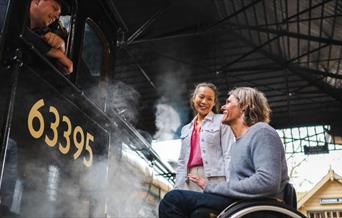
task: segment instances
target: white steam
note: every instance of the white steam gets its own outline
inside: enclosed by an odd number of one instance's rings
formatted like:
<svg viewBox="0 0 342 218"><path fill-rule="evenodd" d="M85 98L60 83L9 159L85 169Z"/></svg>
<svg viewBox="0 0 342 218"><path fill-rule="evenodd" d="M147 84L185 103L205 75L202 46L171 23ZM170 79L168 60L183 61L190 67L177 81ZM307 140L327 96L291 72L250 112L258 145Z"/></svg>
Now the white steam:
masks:
<svg viewBox="0 0 342 218"><path fill-rule="evenodd" d="M176 110L171 106L167 104L158 104L156 107L156 118L155 122L157 129L157 131L154 137L156 140L161 141L170 140L175 138L178 129L181 124L180 118Z"/></svg>
<svg viewBox="0 0 342 218"><path fill-rule="evenodd" d="M184 107L184 102L183 101L186 89L186 85L185 81L190 73L183 67L173 70L175 71L169 70L175 68L174 66L170 66L168 70L158 78L158 91L160 98L156 104L156 112L155 116L156 118L155 123L157 130L153 138L158 141L162 141L169 140L177 138L179 129L182 124L182 115L188 114L188 106Z"/></svg>
<svg viewBox="0 0 342 218"><path fill-rule="evenodd" d="M109 87L110 93L110 97L107 102L109 110L107 111L113 110L115 111L128 122L132 124L134 124L137 122L137 118L139 110L138 110L140 95L141 94L132 87L120 81L116 81Z"/></svg>

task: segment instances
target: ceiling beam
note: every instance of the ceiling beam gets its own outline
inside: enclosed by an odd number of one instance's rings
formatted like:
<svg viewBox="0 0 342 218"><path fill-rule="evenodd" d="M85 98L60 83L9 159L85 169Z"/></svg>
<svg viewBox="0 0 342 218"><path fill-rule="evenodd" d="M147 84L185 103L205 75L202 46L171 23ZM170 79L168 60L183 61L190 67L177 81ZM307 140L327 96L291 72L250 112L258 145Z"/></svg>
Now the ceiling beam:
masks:
<svg viewBox="0 0 342 218"><path fill-rule="evenodd" d="M219 70L222 71L238 62L244 58L258 51L262 48L270 43L275 40L279 38L279 36L276 36L272 38L273 39L268 40L264 43L258 46L254 47L249 51L243 54L232 61L222 66L221 66Z"/></svg>
<svg viewBox="0 0 342 218"><path fill-rule="evenodd" d="M170 5L168 1L168 3L162 7L151 17L140 27L127 39L127 44L132 44L133 41L138 37L144 33L157 19L158 18L163 15L169 6Z"/></svg>
<svg viewBox="0 0 342 218"><path fill-rule="evenodd" d="M236 16L242 12L246 12L244 11L251 7L257 4L263 0L257 0L255 1L254 1L238 10L231 14L225 17L219 21L213 24L206 28L205 32L206 32L218 27L219 26L223 24L228 20Z"/></svg>
<svg viewBox="0 0 342 218"><path fill-rule="evenodd" d="M286 61L274 54L271 54L266 51L260 48L259 52L274 61L278 63L282 66L286 68L293 73L299 76L310 83L311 84L315 86L325 93L329 95L341 103L342 103L342 97L341 90L336 89L323 82L320 78L317 77L317 74L313 74L311 69L303 68L296 66L293 64L286 64ZM245 38L245 37L234 32L231 34L235 34L237 38L238 38L243 41L247 44L255 47L254 43L251 42ZM341 44L342 46L342 41Z"/></svg>
<svg viewBox="0 0 342 218"><path fill-rule="evenodd" d="M231 23L227 23L229 27L229 28L234 27L233 30L244 29L248 30L252 30L260 32L269 33L274 34L280 37L281 36L287 36L293 38L306 40L323 43L329 44L342 46L342 41L340 40L334 39L332 38L320 37L298 33L280 29L274 29L266 28L258 26L248 25L239 24Z"/></svg>

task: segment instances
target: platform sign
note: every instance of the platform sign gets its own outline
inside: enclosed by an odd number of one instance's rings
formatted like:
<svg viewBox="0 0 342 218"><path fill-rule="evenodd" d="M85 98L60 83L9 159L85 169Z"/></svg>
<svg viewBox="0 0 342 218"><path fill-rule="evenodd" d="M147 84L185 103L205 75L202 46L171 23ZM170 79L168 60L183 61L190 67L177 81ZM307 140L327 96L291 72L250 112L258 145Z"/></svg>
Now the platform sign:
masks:
<svg viewBox="0 0 342 218"><path fill-rule="evenodd" d="M342 204L342 197L337 197L339 198L321 198L320 200L320 204Z"/></svg>
<svg viewBox="0 0 342 218"><path fill-rule="evenodd" d="M304 154L308 155L311 154L322 154L329 153L329 149L327 143L326 145L312 146L306 146L305 144L304 149Z"/></svg>

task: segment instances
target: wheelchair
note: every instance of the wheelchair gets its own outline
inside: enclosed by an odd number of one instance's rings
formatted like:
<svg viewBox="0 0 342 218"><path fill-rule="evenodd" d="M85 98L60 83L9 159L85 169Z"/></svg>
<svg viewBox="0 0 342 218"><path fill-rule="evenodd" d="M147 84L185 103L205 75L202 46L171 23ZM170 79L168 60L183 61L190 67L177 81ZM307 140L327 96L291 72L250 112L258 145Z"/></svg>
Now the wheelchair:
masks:
<svg viewBox="0 0 342 218"><path fill-rule="evenodd" d="M302 218L307 217L296 210L297 206L297 202L296 193L294 187L289 183L285 186L284 193L284 201L282 202L274 199L264 198L249 200L245 200L236 202L232 204L227 207L221 212L216 211L208 208L199 208L192 212L191 218L234 218L286 218L290 217L293 218Z"/></svg>

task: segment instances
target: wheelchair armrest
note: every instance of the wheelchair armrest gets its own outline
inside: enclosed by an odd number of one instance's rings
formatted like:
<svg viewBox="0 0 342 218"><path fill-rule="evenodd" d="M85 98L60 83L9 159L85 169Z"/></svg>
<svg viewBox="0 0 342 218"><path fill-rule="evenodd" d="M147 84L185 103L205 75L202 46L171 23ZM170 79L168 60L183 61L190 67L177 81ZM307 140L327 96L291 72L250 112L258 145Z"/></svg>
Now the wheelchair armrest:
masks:
<svg viewBox="0 0 342 218"><path fill-rule="evenodd" d="M284 202L291 207L295 209L297 209L297 201L296 192L292 184L291 183L287 183L284 189Z"/></svg>

